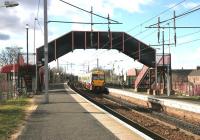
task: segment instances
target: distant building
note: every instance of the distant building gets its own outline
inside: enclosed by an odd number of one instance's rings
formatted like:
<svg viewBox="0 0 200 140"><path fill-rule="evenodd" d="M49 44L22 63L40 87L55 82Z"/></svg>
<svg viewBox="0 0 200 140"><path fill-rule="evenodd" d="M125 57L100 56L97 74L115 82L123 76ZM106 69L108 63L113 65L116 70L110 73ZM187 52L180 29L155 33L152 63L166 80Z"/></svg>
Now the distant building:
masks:
<svg viewBox="0 0 200 140"><path fill-rule="evenodd" d="M200 66L198 66L197 69L192 71L188 76L188 81L193 84L196 85L200 85Z"/></svg>
<svg viewBox="0 0 200 140"><path fill-rule="evenodd" d="M126 79L126 84L130 87L134 87L135 81L137 76L139 72L139 70L134 68L131 69L130 68L127 72Z"/></svg>
<svg viewBox="0 0 200 140"><path fill-rule="evenodd" d="M188 82L188 75L194 70L192 69L176 69L172 70L172 83L181 83Z"/></svg>
<svg viewBox="0 0 200 140"><path fill-rule="evenodd" d="M200 67L197 67L197 69L186 69L172 70L172 88L175 92L180 93L185 93L183 94L193 96L200 95Z"/></svg>
<svg viewBox="0 0 200 140"><path fill-rule="evenodd" d="M127 71L127 76L136 76L137 74L137 70L134 68L130 69Z"/></svg>
<svg viewBox="0 0 200 140"><path fill-rule="evenodd" d="M188 91L188 75L195 69L174 69L176 70L172 70L172 88L175 92L180 93L185 93L185 95Z"/></svg>

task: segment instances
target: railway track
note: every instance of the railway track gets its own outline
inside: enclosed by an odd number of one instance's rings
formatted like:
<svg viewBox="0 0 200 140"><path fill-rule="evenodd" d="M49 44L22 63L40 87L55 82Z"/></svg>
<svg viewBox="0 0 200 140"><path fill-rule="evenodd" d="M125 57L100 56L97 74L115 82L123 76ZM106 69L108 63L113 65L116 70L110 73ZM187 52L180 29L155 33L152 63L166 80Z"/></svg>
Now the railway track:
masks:
<svg viewBox="0 0 200 140"><path fill-rule="evenodd" d="M99 95L87 94L88 91L86 91L72 87L73 89L86 98L92 102L105 110L118 118L123 121L137 129L150 137L154 139L166 139L187 140L200 139L193 135L184 131L178 127L176 126L171 125L165 122L160 121L158 116L162 116L162 117L159 118L162 118L166 119L167 118L159 114L149 109L143 108L126 102L122 100L115 98L117 97L114 98L108 95ZM200 129L195 127L194 134L198 134L199 136L199 131ZM188 126L190 125L185 125Z"/></svg>
<svg viewBox="0 0 200 140"><path fill-rule="evenodd" d="M136 105L135 105L132 103L130 103L126 101L124 101L116 97L112 97L107 95L103 95L103 97L113 101L116 102L120 103L120 104L125 106L129 108L137 111L142 112L148 115L148 116L158 118L158 119L166 122L176 126L177 128L181 128L192 133L200 136L200 126L198 125L196 125L192 123L187 122L182 120L168 115L164 113L155 111L151 109L143 107Z"/></svg>

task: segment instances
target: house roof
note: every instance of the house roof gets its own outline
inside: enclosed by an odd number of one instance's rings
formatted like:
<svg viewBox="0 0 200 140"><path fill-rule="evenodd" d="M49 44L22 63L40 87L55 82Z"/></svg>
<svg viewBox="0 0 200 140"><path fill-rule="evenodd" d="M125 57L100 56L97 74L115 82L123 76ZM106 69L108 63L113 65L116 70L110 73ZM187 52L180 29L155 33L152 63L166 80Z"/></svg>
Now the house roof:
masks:
<svg viewBox="0 0 200 140"><path fill-rule="evenodd" d="M24 64L24 59L22 55L19 55L18 58L18 63L12 64L8 64L4 66L1 67L0 72L1 73L7 73L18 72L20 66L24 65L25 63Z"/></svg>
<svg viewBox="0 0 200 140"><path fill-rule="evenodd" d="M176 70L172 70L172 75L181 76L187 76L194 70L190 69L174 69Z"/></svg>
<svg viewBox="0 0 200 140"><path fill-rule="evenodd" d="M9 64L2 67L1 66L0 73L11 73L15 72L15 73L21 70L18 70L23 67L27 68L27 66L29 70L30 67L33 67L33 65L27 64L29 65L25 64L22 65L17 63L15 64Z"/></svg>
<svg viewBox="0 0 200 140"><path fill-rule="evenodd" d="M130 69L127 71L127 76L136 76L136 69L134 68Z"/></svg>
<svg viewBox="0 0 200 140"><path fill-rule="evenodd" d="M200 70L194 70L188 75L191 76L200 76Z"/></svg>
<svg viewBox="0 0 200 140"><path fill-rule="evenodd" d="M18 64L10 64L3 66L0 71L2 73L7 73L18 72L19 66Z"/></svg>

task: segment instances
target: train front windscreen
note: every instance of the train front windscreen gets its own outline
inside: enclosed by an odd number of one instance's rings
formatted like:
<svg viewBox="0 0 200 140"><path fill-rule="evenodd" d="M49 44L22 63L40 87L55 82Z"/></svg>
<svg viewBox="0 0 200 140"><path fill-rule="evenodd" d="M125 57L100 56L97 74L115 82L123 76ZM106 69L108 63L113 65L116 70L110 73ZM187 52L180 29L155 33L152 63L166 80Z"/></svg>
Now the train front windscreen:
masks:
<svg viewBox="0 0 200 140"><path fill-rule="evenodd" d="M105 78L103 74L93 74L92 77L93 80L104 80Z"/></svg>

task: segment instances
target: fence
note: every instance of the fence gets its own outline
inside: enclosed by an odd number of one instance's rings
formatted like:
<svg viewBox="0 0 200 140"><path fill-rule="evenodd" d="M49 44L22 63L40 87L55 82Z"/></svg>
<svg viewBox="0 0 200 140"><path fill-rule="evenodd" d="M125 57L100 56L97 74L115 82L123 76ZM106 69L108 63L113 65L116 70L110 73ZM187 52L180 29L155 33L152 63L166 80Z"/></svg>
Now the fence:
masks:
<svg viewBox="0 0 200 140"><path fill-rule="evenodd" d="M1 80L0 83L0 101L5 99L9 98L9 94L8 96L9 92L10 88L11 88L8 81L6 80Z"/></svg>
<svg viewBox="0 0 200 140"><path fill-rule="evenodd" d="M196 85L192 86L189 86L189 95L192 96L200 96L200 85Z"/></svg>
<svg viewBox="0 0 200 140"><path fill-rule="evenodd" d="M200 85L193 85L187 82L173 82L172 85L172 89L176 92L183 93L190 96L200 96Z"/></svg>
<svg viewBox="0 0 200 140"><path fill-rule="evenodd" d="M0 81L0 92L8 92L9 90L9 84L7 80L2 80L4 81Z"/></svg>

